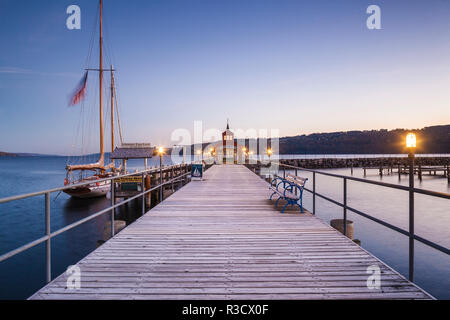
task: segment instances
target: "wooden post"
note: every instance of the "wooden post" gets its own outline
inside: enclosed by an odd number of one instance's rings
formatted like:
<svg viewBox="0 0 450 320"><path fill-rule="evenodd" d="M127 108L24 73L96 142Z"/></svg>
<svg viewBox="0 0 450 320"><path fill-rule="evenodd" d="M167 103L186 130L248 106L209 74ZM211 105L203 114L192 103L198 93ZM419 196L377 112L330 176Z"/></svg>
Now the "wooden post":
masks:
<svg viewBox="0 0 450 320"><path fill-rule="evenodd" d="M142 173L141 191L142 193L145 192L146 188L146 177L145 173ZM141 200L142 202L142 215L146 214L145 213L146 207L145 195L144 193Z"/></svg>
<svg viewBox="0 0 450 320"><path fill-rule="evenodd" d="M146 186L145 190L147 190L151 189L151 174L148 174L146 175L145 188ZM146 196L146 204L149 209L151 206L151 192L148 192Z"/></svg>
<svg viewBox="0 0 450 320"><path fill-rule="evenodd" d="M154 185L157 186L159 183L159 176L158 172L154 172L152 177L152 181L155 181ZM155 205L157 205L159 202L159 191L157 188L154 192Z"/></svg>
<svg viewBox="0 0 450 320"><path fill-rule="evenodd" d="M176 177L179 178L180 174L181 176L180 165L177 165L176 169L175 174ZM179 179L177 179L177 190L180 186L180 184Z"/></svg>
<svg viewBox="0 0 450 320"><path fill-rule="evenodd" d="M123 164L123 172L126 173L127 169L127 159L124 159L122 160Z"/></svg>
<svg viewBox="0 0 450 320"><path fill-rule="evenodd" d="M171 170L171 175L170 179L172 180L174 179L174 168L172 165ZM172 181L171 185L172 191L173 193L174 191L174 181Z"/></svg>

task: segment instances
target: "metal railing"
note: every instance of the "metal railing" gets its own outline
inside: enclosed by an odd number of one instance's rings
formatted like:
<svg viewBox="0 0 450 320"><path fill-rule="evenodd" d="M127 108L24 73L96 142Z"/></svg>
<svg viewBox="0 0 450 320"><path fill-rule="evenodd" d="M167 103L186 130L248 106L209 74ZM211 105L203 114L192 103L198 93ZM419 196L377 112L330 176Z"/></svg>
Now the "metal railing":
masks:
<svg viewBox="0 0 450 320"><path fill-rule="evenodd" d="M8 252L0 256L0 263L16 255L45 242L46 244L46 282L51 282L51 263L52 259L51 250L51 239L67 231L107 213L111 213L111 237L115 236L114 219L115 209L131 201L142 197L142 214L145 214L145 195L155 190L162 189L165 185L173 183L190 175L189 166L192 164L178 165L154 168L132 173L104 178L89 182L74 184L68 186L50 189L43 191L8 197L0 199L0 204L33 197L38 196L45 195L45 235L37 239ZM50 197L51 193L58 192L95 183L103 182L106 181L111 181L111 206L101 210L83 219L77 221L55 231L51 232L51 220ZM114 200L115 182L116 179L138 175L142 175L142 192L116 204ZM144 178L146 174L160 173L161 174L167 171L175 168L184 169L186 172L175 177L171 177L169 181L162 182L162 175L159 184L149 189L145 190L145 180ZM160 197L160 201L164 200Z"/></svg>
<svg viewBox="0 0 450 320"><path fill-rule="evenodd" d="M414 233L414 194L416 193L441 198L450 200L450 194L421 189L394 184L341 175L312 169L303 168L280 163L279 165L283 172L283 177L286 178L286 168L295 171L296 177L299 171L311 172L313 176L312 181L313 184L312 189L303 188L312 194L312 212L315 216L316 210L316 196L343 208L343 232L345 236L347 232L347 210L382 225L390 229L409 237L409 280L414 282L414 239L424 244L448 255L450 254L450 249L442 246L436 243L419 236ZM355 208L348 206L347 201L347 180L380 186L409 192L409 230L405 230L399 227L393 225L385 221L372 216ZM316 174L343 179L343 203L337 201L317 192L316 191Z"/></svg>

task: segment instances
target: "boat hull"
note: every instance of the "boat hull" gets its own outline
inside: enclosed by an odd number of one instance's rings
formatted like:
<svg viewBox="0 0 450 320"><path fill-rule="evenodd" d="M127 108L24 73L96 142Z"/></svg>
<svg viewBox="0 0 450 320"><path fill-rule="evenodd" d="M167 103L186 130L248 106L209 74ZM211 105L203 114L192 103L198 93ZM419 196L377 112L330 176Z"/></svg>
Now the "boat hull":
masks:
<svg viewBox="0 0 450 320"><path fill-rule="evenodd" d="M75 198L85 199L90 198L96 198L106 196L107 194L110 190L110 183L99 186L89 186L77 187L65 190L63 191L67 194Z"/></svg>

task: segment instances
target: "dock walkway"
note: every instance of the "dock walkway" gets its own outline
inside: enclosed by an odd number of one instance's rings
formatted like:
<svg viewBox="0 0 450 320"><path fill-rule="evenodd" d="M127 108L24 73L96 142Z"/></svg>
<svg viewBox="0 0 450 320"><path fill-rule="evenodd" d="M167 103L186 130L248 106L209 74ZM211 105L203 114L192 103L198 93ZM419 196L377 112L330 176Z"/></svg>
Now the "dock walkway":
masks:
<svg viewBox="0 0 450 320"><path fill-rule="evenodd" d="M77 264L81 271L81 289L66 289L67 277L64 273L33 295L31 299L267 299L426 299L431 297L363 249L319 219L308 213L302 214L292 211L281 214L268 199L269 193L268 184L245 167L238 165L216 165L205 172L204 181L194 181L185 186L82 260ZM368 278L367 267L377 265L381 270L381 289L369 289L366 284Z"/></svg>

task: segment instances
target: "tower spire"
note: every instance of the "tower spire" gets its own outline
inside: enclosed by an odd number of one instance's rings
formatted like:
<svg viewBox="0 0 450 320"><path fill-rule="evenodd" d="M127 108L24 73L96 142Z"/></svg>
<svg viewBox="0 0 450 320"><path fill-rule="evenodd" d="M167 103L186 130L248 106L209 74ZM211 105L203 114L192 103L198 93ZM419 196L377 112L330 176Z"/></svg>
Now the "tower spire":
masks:
<svg viewBox="0 0 450 320"><path fill-rule="evenodd" d="M229 126L229 120L227 117L227 125L226 129L229 130L230 129Z"/></svg>

